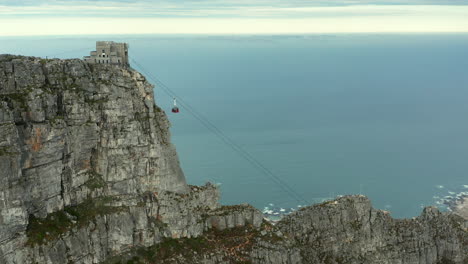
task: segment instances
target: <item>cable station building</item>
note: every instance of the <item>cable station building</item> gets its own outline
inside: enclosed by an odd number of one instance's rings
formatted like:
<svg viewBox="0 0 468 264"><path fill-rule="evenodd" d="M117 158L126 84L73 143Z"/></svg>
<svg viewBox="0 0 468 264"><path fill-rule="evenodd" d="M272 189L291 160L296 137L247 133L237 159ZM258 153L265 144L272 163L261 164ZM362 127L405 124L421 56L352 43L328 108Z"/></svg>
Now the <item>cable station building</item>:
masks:
<svg viewBox="0 0 468 264"><path fill-rule="evenodd" d="M128 55L128 49L129 45L126 43L118 43L111 41L96 41L96 51L91 51L89 56L85 56L84 59L86 62L94 64L109 64L129 66Z"/></svg>

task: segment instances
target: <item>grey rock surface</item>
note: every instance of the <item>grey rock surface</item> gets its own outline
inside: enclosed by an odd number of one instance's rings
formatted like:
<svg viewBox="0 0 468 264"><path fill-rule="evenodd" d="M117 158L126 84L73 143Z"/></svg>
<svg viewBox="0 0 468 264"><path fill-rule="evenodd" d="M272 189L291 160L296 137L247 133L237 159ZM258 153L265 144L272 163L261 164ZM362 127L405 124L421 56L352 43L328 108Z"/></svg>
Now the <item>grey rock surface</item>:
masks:
<svg viewBox="0 0 468 264"><path fill-rule="evenodd" d="M0 55L0 264L47 263L118 263L129 261L136 263L268 263L276 264L295 263L416 263L421 264L468 263L468 222L458 215L440 212L434 208L426 208L419 217L412 219L393 219L387 212L373 209L369 200L362 196L348 196L302 209L286 217L275 225L266 222L259 211L248 205L219 206L219 191L215 185L187 186L174 146L170 142L169 123L165 114L154 102L153 86L139 73L129 68L112 65L90 65L80 60L46 60L40 58Z"/></svg>
<svg viewBox="0 0 468 264"><path fill-rule="evenodd" d="M463 217L468 220L468 196L464 196L459 199L456 200L450 207L453 212Z"/></svg>
<svg viewBox="0 0 468 264"><path fill-rule="evenodd" d="M294 239L300 246L304 263L468 263L468 244L467 221L457 215L439 212L435 207L426 207L420 216L412 219L393 219L388 212L372 208L371 203L366 197L359 195L355 196L347 196L303 209L288 216L278 223L278 227L281 231Z"/></svg>
<svg viewBox="0 0 468 264"><path fill-rule="evenodd" d="M210 246L201 251L187 243L184 250L159 262L152 262L144 258L141 263L240 263L285 264L312 263L335 264L380 263L384 264L425 263L438 264L451 263L468 264L468 222L456 214L442 213L436 208L430 207L425 208L420 216L412 219L393 219L388 212L374 209L367 198L360 195L355 196L347 196L304 208L285 217L274 226L264 222L259 229L250 228L230 229L230 233L202 234L203 241L211 241ZM160 249L151 249L162 257Z"/></svg>

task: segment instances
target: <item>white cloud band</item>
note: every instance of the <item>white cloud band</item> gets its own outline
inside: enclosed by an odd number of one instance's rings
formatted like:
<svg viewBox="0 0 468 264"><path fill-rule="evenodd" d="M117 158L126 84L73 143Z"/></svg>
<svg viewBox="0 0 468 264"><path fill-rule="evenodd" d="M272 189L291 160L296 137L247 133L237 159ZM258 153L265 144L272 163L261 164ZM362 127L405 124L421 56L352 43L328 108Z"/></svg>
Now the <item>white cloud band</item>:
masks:
<svg viewBox="0 0 468 264"><path fill-rule="evenodd" d="M66 35L89 34L221 34L271 34L336 33L379 32L383 33L390 32L468 32L468 6L363 6L329 7L279 8L271 8L235 9L231 17L213 17L212 14L218 14L220 10L198 10L197 14L187 11L186 17L172 17L168 18L156 17L137 18L131 17L99 17L93 16L71 17L31 16L18 17L12 16L0 16L0 36L29 35ZM183 11L178 10L179 14Z"/></svg>

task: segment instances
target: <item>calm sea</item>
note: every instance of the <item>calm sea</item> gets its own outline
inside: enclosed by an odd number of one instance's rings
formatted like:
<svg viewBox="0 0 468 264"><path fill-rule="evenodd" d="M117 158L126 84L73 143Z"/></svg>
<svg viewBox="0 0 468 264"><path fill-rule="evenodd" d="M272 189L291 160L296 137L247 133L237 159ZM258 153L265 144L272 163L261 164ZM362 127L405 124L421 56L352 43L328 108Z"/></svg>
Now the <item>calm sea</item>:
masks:
<svg viewBox="0 0 468 264"><path fill-rule="evenodd" d="M455 195L468 189L468 35L342 35L274 36L112 36L30 37L0 38L0 53L5 53L64 58L81 57L94 48L96 39L130 42L130 56L173 90L287 184L298 194L310 202L318 202L339 195L362 193L370 197L375 207L388 210L396 217L418 216L423 206L436 204L441 197ZM170 114L171 98L156 86L156 102L166 110L172 123L172 133L188 182L192 184L202 184L207 181L221 184L223 204L250 203L261 209L271 203L284 208L297 207L298 203L277 184L246 161L201 124L182 107L179 114Z"/></svg>

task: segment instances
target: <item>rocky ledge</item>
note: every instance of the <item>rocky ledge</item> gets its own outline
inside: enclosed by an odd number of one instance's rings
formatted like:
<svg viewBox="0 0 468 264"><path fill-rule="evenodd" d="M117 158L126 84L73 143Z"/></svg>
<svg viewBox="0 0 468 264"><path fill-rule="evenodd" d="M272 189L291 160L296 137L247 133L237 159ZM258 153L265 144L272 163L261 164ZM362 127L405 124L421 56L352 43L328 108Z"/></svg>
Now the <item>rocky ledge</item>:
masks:
<svg viewBox="0 0 468 264"><path fill-rule="evenodd" d="M169 123L165 114L154 102L153 88L140 73L128 68L111 65L91 65L79 60L47 60L39 58L7 55L0 55L0 263L207 263L468 263L468 222L458 215L440 212L434 208L426 208L419 217L412 219L392 219L387 212L373 209L369 200L362 196L348 196L302 209L285 217L275 225L266 222L259 211L248 205L222 206L218 203L219 191L214 185L196 186L187 185L174 147L170 142Z"/></svg>
<svg viewBox="0 0 468 264"><path fill-rule="evenodd" d="M450 209L455 213L463 217L467 220L468 220L468 196L464 195L466 196L460 197L462 198L457 199L450 205Z"/></svg>

